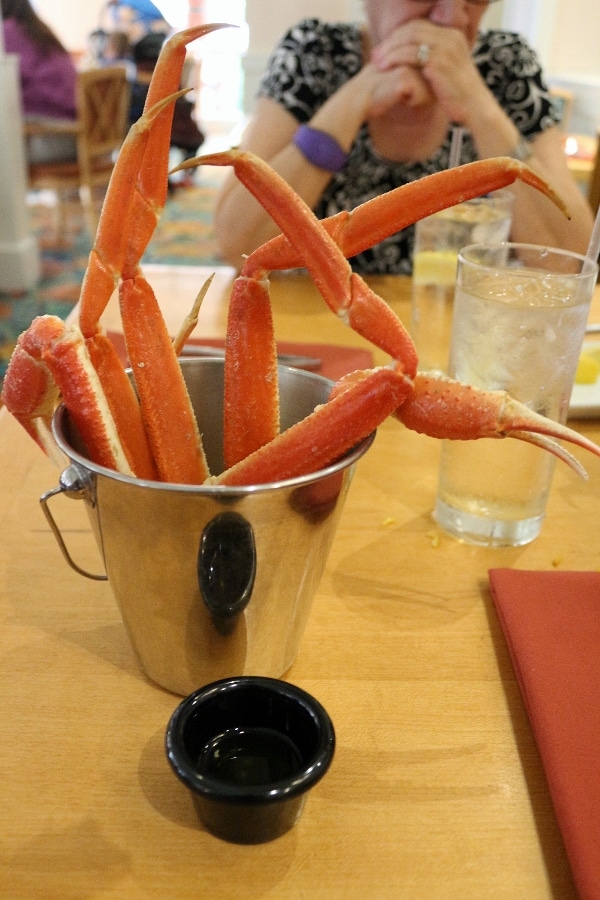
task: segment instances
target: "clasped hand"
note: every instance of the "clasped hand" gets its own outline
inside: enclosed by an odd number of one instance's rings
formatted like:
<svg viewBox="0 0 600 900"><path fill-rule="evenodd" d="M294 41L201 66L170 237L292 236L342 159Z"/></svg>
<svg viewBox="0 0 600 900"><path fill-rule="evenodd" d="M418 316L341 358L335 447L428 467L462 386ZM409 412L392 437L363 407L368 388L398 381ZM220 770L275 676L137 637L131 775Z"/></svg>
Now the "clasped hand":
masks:
<svg viewBox="0 0 600 900"><path fill-rule="evenodd" d="M363 69L364 74L370 81L370 101L367 118L381 115L398 103L412 108L438 102L451 122L466 123L477 97L489 93L471 57L471 50L463 33L457 29L439 26L423 19L415 19L397 27L373 49L370 61ZM422 54L425 47L429 52Z"/></svg>

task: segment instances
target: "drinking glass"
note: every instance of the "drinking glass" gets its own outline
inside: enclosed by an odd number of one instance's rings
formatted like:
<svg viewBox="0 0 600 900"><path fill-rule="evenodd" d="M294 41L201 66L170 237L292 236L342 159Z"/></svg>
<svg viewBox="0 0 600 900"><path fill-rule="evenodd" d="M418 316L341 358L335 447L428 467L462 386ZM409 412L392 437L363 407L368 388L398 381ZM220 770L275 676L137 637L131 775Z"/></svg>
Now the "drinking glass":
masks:
<svg viewBox="0 0 600 900"><path fill-rule="evenodd" d="M416 223L413 262L411 321L411 333L419 355L419 370L446 373L447 367L458 252L467 245L478 243L498 243L508 240L512 218L513 194L507 190L499 190L487 196L469 200L434 214Z"/></svg>
<svg viewBox="0 0 600 900"><path fill-rule="evenodd" d="M498 245L477 245L464 248L459 255L449 365L450 376L468 384L491 390L504 390L540 414L565 423L569 401L599 266L576 253L532 245L506 243ZM475 441L443 441L435 517L442 528L467 542L491 546L515 546L528 543L540 534L556 459L547 452L516 439L483 439Z"/></svg>

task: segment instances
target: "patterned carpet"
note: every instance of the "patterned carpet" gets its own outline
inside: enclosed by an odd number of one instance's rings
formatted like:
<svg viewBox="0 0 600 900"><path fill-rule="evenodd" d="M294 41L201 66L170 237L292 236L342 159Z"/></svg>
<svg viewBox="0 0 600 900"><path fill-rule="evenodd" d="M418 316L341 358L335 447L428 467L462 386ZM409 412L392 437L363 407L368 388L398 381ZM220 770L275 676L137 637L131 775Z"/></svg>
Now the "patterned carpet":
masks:
<svg viewBox="0 0 600 900"><path fill-rule="evenodd" d="M29 292L19 295L0 293L0 384L17 337L36 316L48 313L64 318L76 303L91 247L91 240L85 229L80 205L75 197L68 209L67 228L62 247L57 239L55 215L51 206L34 202L30 207L32 230L36 234L40 251L41 275L39 283ZM212 181L204 174L191 186L181 185L170 193L160 222L142 261L150 263L217 265L220 261L212 226L212 210L218 182Z"/></svg>

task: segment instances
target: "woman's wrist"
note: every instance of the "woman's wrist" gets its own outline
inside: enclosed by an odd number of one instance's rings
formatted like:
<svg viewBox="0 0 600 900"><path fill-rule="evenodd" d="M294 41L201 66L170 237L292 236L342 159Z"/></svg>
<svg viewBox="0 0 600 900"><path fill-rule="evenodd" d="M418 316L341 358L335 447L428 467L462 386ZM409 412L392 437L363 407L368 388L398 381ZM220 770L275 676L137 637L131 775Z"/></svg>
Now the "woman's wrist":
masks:
<svg viewBox="0 0 600 900"><path fill-rule="evenodd" d="M311 164L328 172L335 173L340 171L347 161L348 155L342 148L334 137L327 132L306 124L301 124L292 138L293 143L306 159Z"/></svg>
<svg viewBox="0 0 600 900"><path fill-rule="evenodd" d="M529 141L527 141L520 133L516 143L516 144L513 150L506 153L505 155L522 162L527 162L533 154L533 150Z"/></svg>
<svg viewBox="0 0 600 900"><path fill-rule="evenodd" d="M498 156L506 156L525 162L533 155L533 149L529 141L523 136L509 116L502 110L494 99L494 103L484 111L480 111L480 115L473 121L473 128L469 129L480 158L488 158Z"/></svg>

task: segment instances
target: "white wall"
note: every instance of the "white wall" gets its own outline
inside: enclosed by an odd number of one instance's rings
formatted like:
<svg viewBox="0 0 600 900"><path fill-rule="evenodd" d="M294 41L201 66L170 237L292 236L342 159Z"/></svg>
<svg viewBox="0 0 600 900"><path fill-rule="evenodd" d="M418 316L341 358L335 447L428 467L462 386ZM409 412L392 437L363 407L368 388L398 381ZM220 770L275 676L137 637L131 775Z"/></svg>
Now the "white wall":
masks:
<svg viewBox="0 0 600 900"><path fill-rule="evenodd" d="M355 0L328 0L325 10L323 0L286 0L282 3L275 4L270 0L246 0L246 18L249 28L249 46L243 62L245 83L244 90L244 110L251 110L260 78L265 68L269 54L283 33L296 22L308 17L315 17L330 21L339 21L354 20L361 17L360 3Z"/></svg>
<svg viewBox="0 0 600 900"><path fill-rule="evenodd" d="M521 0L505 0L496 6L502 7L502 26L526 35L538 53L548 75L560 77L568 74L583 78L596 78L600 76L600 3L596 0L579 0L575 3L570 0L528 0L527 4Z"/></svg>
<svg viewBox="0 0 600 900"><path fill-rule="evenodd" d="M578 8L574 15L573 4L558 4L549 43L549 64L553 73L557 75L567 74L595 78L600 77L600 3L596 0L586 12Z"/></svg>
<svg viewBox="0 0 600 900"><path fill-rule="evenodd" d="M85 50L87 36L97 28L100 11L105 6L105 0L60 0L32 0L32 4L36 10L37 14L46 21L69 50L76 51Z"/></svg>

